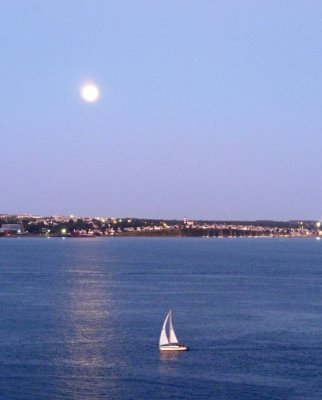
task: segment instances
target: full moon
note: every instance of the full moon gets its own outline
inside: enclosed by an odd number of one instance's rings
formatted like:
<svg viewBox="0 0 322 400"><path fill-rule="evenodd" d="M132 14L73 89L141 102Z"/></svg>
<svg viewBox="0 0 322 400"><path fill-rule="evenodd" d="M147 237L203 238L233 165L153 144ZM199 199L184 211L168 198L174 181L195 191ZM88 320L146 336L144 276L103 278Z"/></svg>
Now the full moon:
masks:
<svg viewBox="0 0 322 400"><path fill-rule="evenodd" d="M98 88L95 84L91 83L85 83L81 88L80 93L83 100L87 102L94 102L98 100L100 95L99 89Z"/></svg>

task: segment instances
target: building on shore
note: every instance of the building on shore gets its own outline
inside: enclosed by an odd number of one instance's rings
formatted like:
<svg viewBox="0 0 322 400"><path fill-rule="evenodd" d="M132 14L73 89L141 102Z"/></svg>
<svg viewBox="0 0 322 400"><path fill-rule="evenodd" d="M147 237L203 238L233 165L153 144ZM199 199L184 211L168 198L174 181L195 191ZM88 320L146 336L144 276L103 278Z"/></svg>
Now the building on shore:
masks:
<svg viewBox="0 0 322 400"><path fill-rule="evenodd" d="M22 226L19 224L2 224L0 230L0 234L7 235L12 235L21 234L23 231Z"/></svg>

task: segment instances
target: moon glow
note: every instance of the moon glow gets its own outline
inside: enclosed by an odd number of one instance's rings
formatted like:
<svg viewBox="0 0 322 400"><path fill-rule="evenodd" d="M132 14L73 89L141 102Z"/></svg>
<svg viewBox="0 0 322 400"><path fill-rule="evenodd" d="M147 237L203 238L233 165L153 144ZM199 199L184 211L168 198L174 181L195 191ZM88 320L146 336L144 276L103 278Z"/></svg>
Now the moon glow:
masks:
<svg viewBox="0 0 322 400"><path fill-rule="evenodd" d="M86 83L81 87L80 94L83 100L87 102L95 102L99 99L100 95L100 92L97 86L93 83Z"/></svg>

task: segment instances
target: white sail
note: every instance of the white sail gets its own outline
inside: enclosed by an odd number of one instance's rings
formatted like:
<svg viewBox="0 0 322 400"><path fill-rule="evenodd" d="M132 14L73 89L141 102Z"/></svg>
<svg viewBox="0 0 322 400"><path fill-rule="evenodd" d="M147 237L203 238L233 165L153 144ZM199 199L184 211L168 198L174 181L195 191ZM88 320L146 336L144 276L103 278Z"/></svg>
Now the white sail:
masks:
<svg viewBox="0 0 322 400"><path fill-rule="evenodd" d="M159 342L159 346L165 345L170 343L169 342L169 341L166 330L166 326L169 318L170 312L169 312L164 322L161 333Z"/></svg>
<svg viewBox="0 0 322 400"><path fill-rule="evenodd" d="M170 310L169 315L170 313L169 328L169 337L170 343L174 344L175 343L179 343L174 330L172 320L172 313Z"/></svg>

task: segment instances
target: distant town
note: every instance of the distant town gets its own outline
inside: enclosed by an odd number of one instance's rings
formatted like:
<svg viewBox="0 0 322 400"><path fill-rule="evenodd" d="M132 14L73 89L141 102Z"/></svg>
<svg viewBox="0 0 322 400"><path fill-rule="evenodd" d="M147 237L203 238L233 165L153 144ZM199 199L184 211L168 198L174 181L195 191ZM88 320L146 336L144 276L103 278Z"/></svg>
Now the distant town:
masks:
<svg viewBox="0 0 322 400"><path fill-rule="evenodd" d="M34 236L45 237L82 237L86 238L112 236L138 236L193 237L216 237L220 238L247 237L321 237L322 233L319 221L247 221L212 221L192 220L185 218L180 220L126 218L98 217L60 216L16 215L0 214L0 237Z"/></svg>

